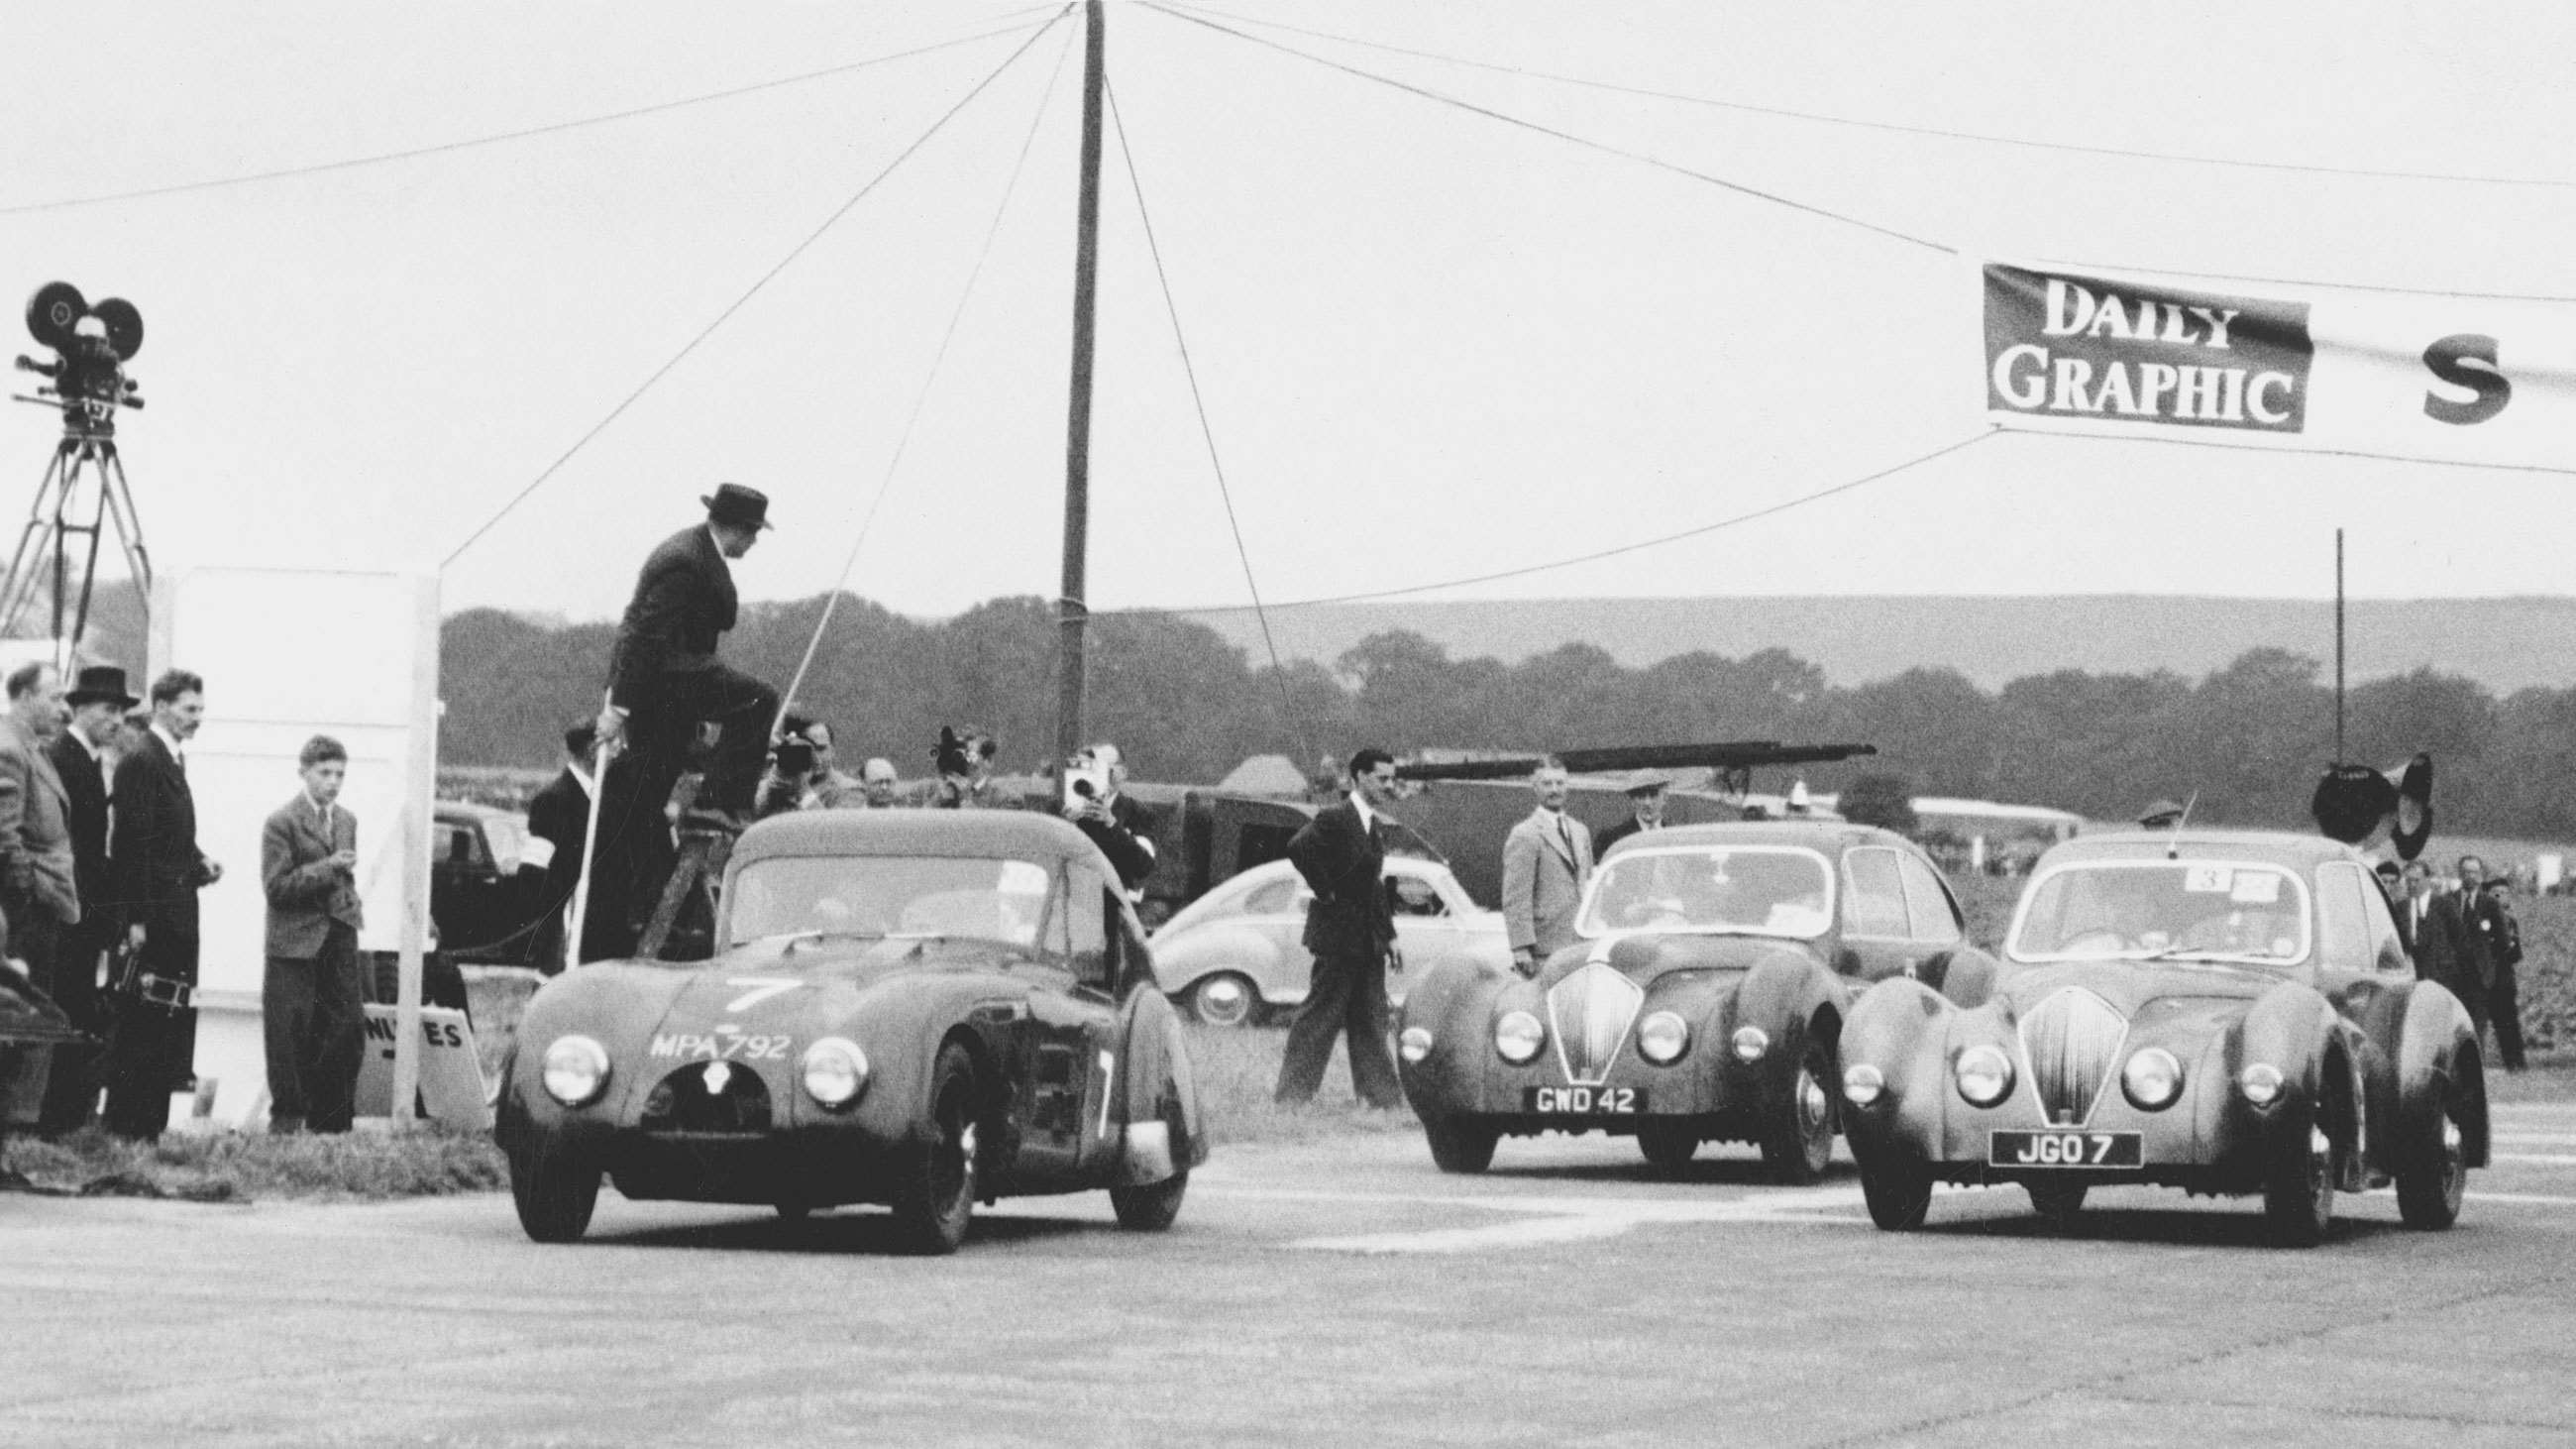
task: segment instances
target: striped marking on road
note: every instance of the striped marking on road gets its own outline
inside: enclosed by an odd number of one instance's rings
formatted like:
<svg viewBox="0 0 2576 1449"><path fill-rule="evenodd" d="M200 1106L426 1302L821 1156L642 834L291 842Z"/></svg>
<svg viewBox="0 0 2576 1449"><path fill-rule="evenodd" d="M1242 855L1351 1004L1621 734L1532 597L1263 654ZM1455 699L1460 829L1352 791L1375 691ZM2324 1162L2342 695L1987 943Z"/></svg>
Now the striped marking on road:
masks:
<svg viewBox="0 0 2576 1449"><path fill-rule="evenodd" d="M1302 1238L1285 1245L1295 1249L1370 1254L1474 1252L1613 1237L1645 1224L1832 1223L1837 1219L1818 1216L1864 1206L1858 1186L1779 1191L1723 1200L1631 1197L1512 1196L1449 1196L1226 1189L1223 1195L1274 1200L1378 1204L1397 1203L1471 1209L1512 1215L1505 1221L1474 1226Z"/></svg>
<svg viewBox="0 0 2576 1449"><path fill-rule="evenodd" d="M2491 1153L2492 1161L2534 1164L2559 1165L2576 1165L2576 1154L2556 1154L2526 1153L2496 1151Z"/></svg>

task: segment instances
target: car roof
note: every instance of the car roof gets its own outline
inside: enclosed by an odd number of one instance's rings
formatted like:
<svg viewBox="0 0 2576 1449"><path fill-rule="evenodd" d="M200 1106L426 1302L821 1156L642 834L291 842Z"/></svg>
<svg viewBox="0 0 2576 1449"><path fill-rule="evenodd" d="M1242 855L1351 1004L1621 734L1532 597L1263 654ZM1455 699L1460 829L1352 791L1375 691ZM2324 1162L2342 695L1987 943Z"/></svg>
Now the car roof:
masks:
<svg viewBox="0 0 2576 1449"><path fill-rule="evenodd" d="M2086 834L2052 847L2036 862L2035 870L2068 861L2164 858L2187 859L2253 859L2305 867L2337 860L2368 862L2354 847L2322 836L2288 831L2202 827L2178 830L2140 828Z"/></svg>
<svg viewBox="0 0 2576 1449"><path fill-rule="evenodd" d="M1859 845L1881 845L1916 848L1902 836L1885 829L1838 820L1782 819L1776 820L1720 822L1665 826L1651 832L1627 836L1620 845L1648 845L1658 848L1695 845L1731 845L1758 844L1803 847L1828 852Z"/></svg>
<svg viewBox="0 0 2576 1449"><path fill-rule="evenodd" d="M1109 868L1096 846L1073 825L1055 815L1033 811L908 809L888 810L832 810L795 811L757 822L742 834L732 851L735 863L780 856L904 856L1018 859L1047 863L1081 859Z"/></svg>

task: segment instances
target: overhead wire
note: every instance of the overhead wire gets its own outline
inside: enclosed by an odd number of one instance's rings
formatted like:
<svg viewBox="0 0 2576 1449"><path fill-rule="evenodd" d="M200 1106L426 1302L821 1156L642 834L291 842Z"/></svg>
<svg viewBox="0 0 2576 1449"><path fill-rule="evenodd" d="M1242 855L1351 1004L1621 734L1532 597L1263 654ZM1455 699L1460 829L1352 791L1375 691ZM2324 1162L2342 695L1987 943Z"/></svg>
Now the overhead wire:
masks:
<svg viewBox="0 0 2576 1449"><path fill-rule="evenodd" d="M1109 112L1167 312L1211 467L1280 697L1283 716L1298 731L1304 751L1312 758L1313 738L1297 714L1230 489L1162 255L1113 85L1103 76Z"/></svg>
<svg viewBox="0 0 2576 1449"><path fill-rule="evenodd" d="M2452 173L2276 161L2046 140L1909 123L1872 120L1644 87L1475 59L1445 52L1407 47L1194 5L1175 6L1202 16L1461 67L1632 96L1821 124L2037 150L2172 163L2362 178L2559 189L2576 188L2576 180Z"/></svg>
<svg viewBox="0 0 2576 1449"><path fill-rule="evenodd" d="M1948 256L1962 255L1955 246L1689 167L1648 153L1613 145L1320 55L1149 0L1144 0L1143 8L1335 71L1521 129L1547 136L1593 151L1621 158L1728 191Z"/></svg>
<svg viewBox="0 0 2576 1449"><path fill-rule="evenodd" d="M518 507L667 374L673 370L936 135L1074 8L1068 2L1044 25L1034 28L1018 47L819 224L584 433L576 441L442 559L439 566L442 572Z"/></svg>
<svg viewBox="0 0 2576 1449"><path fill-rule="evenodd" d="M822 612L786 690L782 692L779 716L772 726L775 735L807 677L876 518L891 488L995 243L1046 115L1078 31L1068 31L1006 182L1005 188L935 351L927 373L890 456L883 475L864 515Z"/></svg>
<svg viewBox="0 0 2576 1449"><path fill-rule="evenodd" d="M907 50L721 90L599 114L399 150L127 190L0 206L0 216L29 214L146 199L312 176L452 153L579 130L684 109L831 78L1018 32L1020 25L1003 24L971 34ZM1040 5L994 18L1012 20L1055 7Z"/></svg>
<svg viewBox="0 0 2576 1449"><path fill-rule="evenodd" d="M1651 549L1745 525L1868 486L1967 449L1992 438L2000 430L1991 428L1878 470L1772 504L1687 529L1575 555L1483 573L1388 588L1270 603L1267 609L1276 611L1388 599L1534 575ZM1175 606L1104 611L1108 613L1156 613L1192 616L1243 612L1243 605Z"/></svg>

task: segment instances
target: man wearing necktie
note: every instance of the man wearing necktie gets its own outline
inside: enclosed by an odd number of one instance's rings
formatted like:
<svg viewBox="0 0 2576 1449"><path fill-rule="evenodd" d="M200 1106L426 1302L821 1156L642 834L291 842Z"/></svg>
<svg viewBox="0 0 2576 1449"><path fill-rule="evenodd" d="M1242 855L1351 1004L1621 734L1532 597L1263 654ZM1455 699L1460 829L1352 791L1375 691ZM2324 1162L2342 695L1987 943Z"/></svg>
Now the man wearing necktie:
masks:
<svg viewBox="0 0 2576 1449"><path fill-rule="evenodd" d="M194 800L185 773L185 746L197 733L205 715L204 680L192 672L171 668L148 688L151 721L118 764L114 778L111 850L115 905L126 922L126 943L137 955L139 991L120 991L108 1079L105 1124L112 1134L143 1140L154 1139L168 1126L171 1094L192 1084L196 1015L191 999L198 976L199 930L198 890L221 879L222 867L197 848Z"/></svg>
<svg viewBox="0 0 2576 1449"><path fill-rule="evenodd" d="M1523 975L1534 975L1551 955L1575 941L1574 917L1595 862L1590 829L1565 813L1569 777L1563 764L1552 757L1543 760L1530 781L1538 803L1530 816L1514 825L1505 843L1501 906L1516 967Z"/></svg>
<svg viewBox="0 0 2576 1449"><path fill-rule="evenodd" d="M1286 854L1312 892L1302 942L1314 956L1308 993L1292 1022L1274 1095L1281 1104L1311 1101L1319 1088L1337 1035L1347 1034L1354 1093L1368 1106L1392 1110L1404 1102L1388 1044L1389 1018L1386 972L1403 968L1383 875L1384 858L1382 812L1392 803L1397 772L1391 756L1379 749L1362 749L1349 762L1352 791L1345 801L1324 808L1292 837Z"/></svg>
<svg viewBox="0 0 2576 1449"><path fill-rule="evenodd" d="M266 962L262 998L264 1043L271 1104L270 1130L275 1134L347 1132L352 1125L355 1084L363 1056L364 1025L356 940L363 916L354 883L357 826L354 814L336 805L349 764L345 748L330 736L316 735L298 755L303 789L269 816L263 829L261 878L266 901Z"/></svg>

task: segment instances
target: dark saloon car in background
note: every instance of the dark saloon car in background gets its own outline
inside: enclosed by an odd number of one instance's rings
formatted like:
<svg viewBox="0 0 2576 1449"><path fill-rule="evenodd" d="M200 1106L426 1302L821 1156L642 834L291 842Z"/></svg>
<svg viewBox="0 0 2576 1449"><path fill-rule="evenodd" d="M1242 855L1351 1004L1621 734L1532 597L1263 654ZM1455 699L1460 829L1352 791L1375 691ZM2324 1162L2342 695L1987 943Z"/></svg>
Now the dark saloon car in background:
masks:
<svg viewBox="0 0 2576 1449"><path fill-rule="evenodd" d="M1907 977L1971 1003L1983 1000L1996 963L1967 939L1958 902L1925 854L1898 834L1839 822L1777 821L1671 827L1621 841L1601 862L1578 911L1579 942L1555 953L1531 979L1488 963L1454 960L1427 970L1405 1002L1399 1039L1400 1074L1439 1167L1457 1173L1488 1167L1500 1136L1559 1131L1634 1135L1650 1164L1675 1171L1707 1140L1755 1142L1778 1181L1812 1182L1828 1165L1835 1129L1836 1042L1856 991L1884 977Z"/></svg>
<svg viewBox="0 0 2576 1449"><path fill-rule="evenodd" d="M849 1203L890 1204L901 1240L920 1252L952 1252L964 1236L974 1204L1003 1196L1107 1189L1122 1227L1168 1228L1208 1144L1179 1018L1157 984L1145 937L1099 849L1060 817L1024 812L826 811L775 817L742 834L726 872L712 961L600 961L553 978L530 1000L505 1067L497 1126L522 1227L538 1241L570 1241L585 1232L604 1175L627 1197L770 1204L788 1216Z"/></svg>
<svg viewBox="0 0 2576 1449"><path fill-rule="evenodd" d="M2444 987L2417 979L2368 862L2346 845L2301 835L2194 829L2083 836L2043 855L2018 905L2003 951L2003 975L1985 1003L1952 1002L1911 981L1882 982L1859 1000L1842 1031L1844 1119L1874 1221L1892 1231L1921 1225L1934 1183L2022 1183L2043 1215L2071 1218L2093 1185L2153 1183L2205 1194L2260 1194L2273 1241L2306 1247L2326 1235L2336 1193L2395 1183L2402 1219L2417 1228L2447 1228L2460 1211L2467 1170L2488 1160L2488 1116L2477 1036L2463 1007Z"/></svg>
<svg viewBox="0 0 2576 1449"><path fill-rule="evenodd" d="M547 897L545 870L529 863L527 818L517 813L468 802L444 800L435 802L431 849L431 917L441 949L451 960L555 968L560 962L548 958L549 948L560 951L560 932L545 929L542 921L554 904Z"/></svg>

